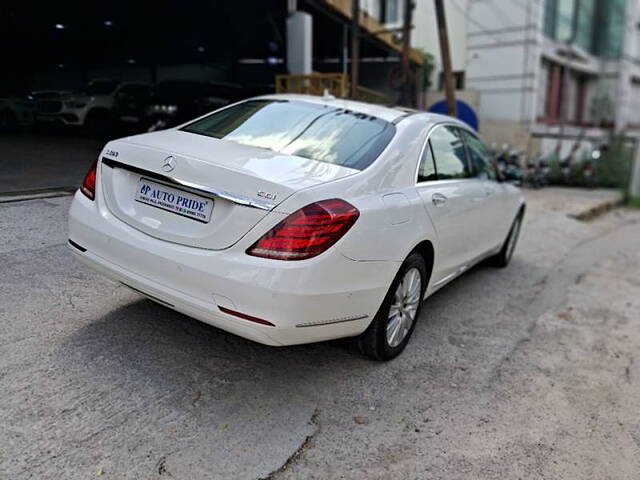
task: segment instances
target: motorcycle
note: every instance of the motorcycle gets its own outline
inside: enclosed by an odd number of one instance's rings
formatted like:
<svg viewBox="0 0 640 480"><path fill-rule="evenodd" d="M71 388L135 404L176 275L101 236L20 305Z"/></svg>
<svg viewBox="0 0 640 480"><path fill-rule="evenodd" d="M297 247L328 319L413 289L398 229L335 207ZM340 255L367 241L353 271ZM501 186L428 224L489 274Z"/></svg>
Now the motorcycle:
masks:
<svg viewBox="0 0 640 480"><path fill-rule="evenodd" d="M527 181L532 188L543 188L549 184L550 164L545 158L540 158L536 161L532 160L527 163Z"/></svg>

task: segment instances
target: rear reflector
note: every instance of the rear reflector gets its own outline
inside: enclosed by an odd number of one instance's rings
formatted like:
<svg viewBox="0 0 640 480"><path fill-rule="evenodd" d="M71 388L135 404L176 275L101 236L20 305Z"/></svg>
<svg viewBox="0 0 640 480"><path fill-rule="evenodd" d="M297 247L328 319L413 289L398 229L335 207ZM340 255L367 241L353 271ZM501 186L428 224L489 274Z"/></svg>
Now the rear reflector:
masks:
<svg viewBox="0 0 640 480"><path fill-rule="evenodd" d="M249 255L266 258L284 260L301 260L315 257L328 249L338 241L353 225L359 217L359 212L354 206L343 200L337 199L330 199L310 204L294 212L279 223L258 240L245 252Z"/></svg>
<svg viewBox="0 0 640 480"><path fill-rule="evenodd" d="M96 199L95 198L96 180L97 166L97 159L92 164L83 181L82 185L80 189L85 196L92 200Z"/></svg>
<svg viewBox="0 0 640 480"><path fill-rule="evenodd" d="M238 312L218 305L219 310L224 313L238 317L256 323L264 325L269 326L275 327L275 325L265 320Z"/></svg>

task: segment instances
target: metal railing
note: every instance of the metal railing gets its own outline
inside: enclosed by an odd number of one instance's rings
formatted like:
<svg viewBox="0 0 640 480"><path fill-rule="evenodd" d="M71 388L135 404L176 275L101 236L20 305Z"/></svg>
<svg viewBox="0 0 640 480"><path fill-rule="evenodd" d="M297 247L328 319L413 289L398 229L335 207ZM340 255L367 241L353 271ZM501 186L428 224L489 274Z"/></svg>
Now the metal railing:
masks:
<svg viewBox="0 0 640 480"><path fill-rule="evenodd" d="M310 74L276 75L276 93L293 93L317 95L322 95L326 92L338 98L349 98L349 80L347 75L342 73L314 73ZM383 93L358 85L355 99L372 103L385 104L391 104L391 99Z"/></svg>
<svg viewBox="0 0 640 480"><path fill-rule="evenodd" d="M356 92L356 100L372 103L387 105L390 105L392 102L391 98L384 94L378 91L361 86L358 86Z"/></svg>
<svg viewBox="0 0 640 480"><path fill-rule="evenodd" d="M339 73L315 73L311 74L276 75L276 93L296 93L318 95L323 95L325 91L337 97L346 97L348 94L348 83L346 75Z"/></svg>

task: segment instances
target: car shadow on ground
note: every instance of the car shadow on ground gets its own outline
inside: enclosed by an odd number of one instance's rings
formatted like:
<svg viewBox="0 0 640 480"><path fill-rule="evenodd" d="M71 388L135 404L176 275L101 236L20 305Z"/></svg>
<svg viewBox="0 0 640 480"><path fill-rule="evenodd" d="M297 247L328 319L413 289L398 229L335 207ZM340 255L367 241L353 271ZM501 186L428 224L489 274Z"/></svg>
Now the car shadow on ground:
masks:
<svg viewBox="0 0 640 480"><path fill-rule="evenodd" d="M62 361L71 363L93 376L128 389L141 382L163 396L169 391L182 391L216 398L220 393L220 386L225 390L250 385L253 390L267 392L271 387L285 395L289 389L308 387L312 392L318 386L330 381L331 372L350 363L355 368L371 368L370 364L354 353L345 339L315 344L285 347L269 347L236 336L145 299L140 299L120 307L89 323L75 332L61 348Z"/></svg>
<svg viewBox="0 0 640 480"><path fill-rule="evenodd" d="M218 386L250 383L258 391L268 391L271 386L281 387L283 394L293 388L312 394L347 379L355 383L364 382L363 378L381 376L394 383L393 375L407 367L419 365L425 368L424 376L439 376L448 349L456 349L470 331L480 329L495 321L492 313L502 309L500 305L486 304L483 292L488 282L508 285L510 275L483 264L474 268L431 297L424 305L421 317L407 350L395 361L384 363L370 361L358 352L350 339L287 347L268 347L233 335L145 299L136 300L105 314L76 331L63 346L60 352L64 359L112 383L126 385L142 382L160 392L176 389L197 392L208 389L214 397ZM513 274L520 275L530 268L516 259L511 267ZM487 311L485 320L475 318Z"/></svg>

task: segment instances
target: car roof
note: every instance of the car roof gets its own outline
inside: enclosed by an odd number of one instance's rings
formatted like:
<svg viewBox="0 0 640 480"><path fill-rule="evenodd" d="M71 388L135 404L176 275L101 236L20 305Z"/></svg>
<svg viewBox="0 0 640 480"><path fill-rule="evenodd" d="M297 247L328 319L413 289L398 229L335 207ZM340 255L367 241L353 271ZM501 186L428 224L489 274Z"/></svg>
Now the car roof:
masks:
<svg viewBox="0 0 640 480"><path fill-rule="evenodd" d="M332 96L321 96L302 94L268 94L253 98L262 99L273 99L297 101L304 101L319 104L336 106L379 118L390 122L397 123L405 118L430 123L439 123L446 122L462 124L459 120L449 116L422 111L399 106L387 106L340 98L336 98Z"/></svg>
<svg viewBox="0 0 640 480"><path fill-rule="evenodd" d="M396 108L368 103L329 96L320 96L301 94L270 94L260 96L254 98L267 99L287 100L294 101L304 101L324 105L336 106L360 113L372 116L391 122L406 115L406 112Z"/></svg>

